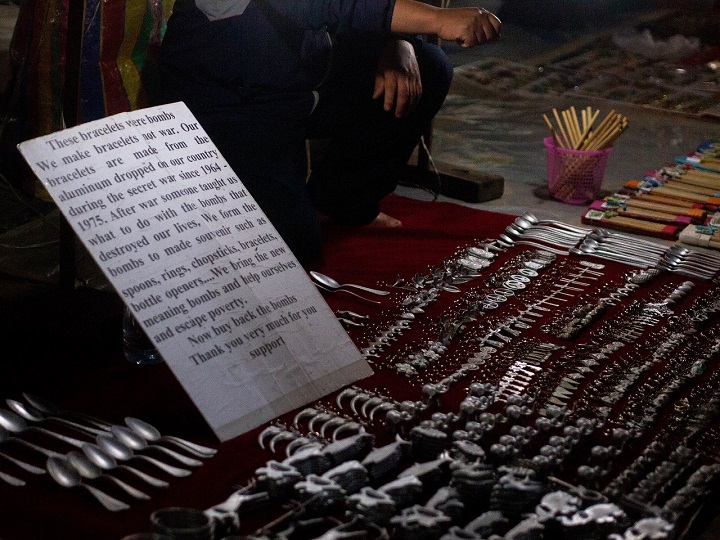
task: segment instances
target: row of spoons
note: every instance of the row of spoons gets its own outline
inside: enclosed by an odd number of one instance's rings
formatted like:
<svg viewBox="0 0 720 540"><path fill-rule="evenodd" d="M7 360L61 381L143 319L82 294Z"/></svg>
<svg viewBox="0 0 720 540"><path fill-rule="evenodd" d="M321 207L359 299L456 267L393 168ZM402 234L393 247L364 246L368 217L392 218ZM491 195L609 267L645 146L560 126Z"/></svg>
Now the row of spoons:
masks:
<svg viewBox="0 0 720 540"><path fill-rule="evenodd" d="M720 271L720 256L689 249L680 245L667 246L653 241L599 228L593 229L578 227L553 220L539 220L529 211L514 220L499 237L499 242L506 247L516 244L529 245L558 254L585 256L592 256L641 267L653 267L702 279L714 279Z"/></svg>
<svg viewBox="0 0 720 540"><path fill-rule="evenodd" d="M125 419L126 426L112 424L93 417L68 411L62 411L50 403L35 396L24 394L26 403L9 399L5 401L12 410L0 409L0 443L11 441L48 457L44 469L21 460L7 453L0 453L0 457L10 461L22 469L33 474L43 474L46 470L55 481L66 487L85 487L107 510L116 511L128 508L128 504L108 494L85 481L106 479L135 499L148 499L147 493L112 475L114 470L123 470L150 486L158 488L167 488L169 483L129 464L133 460L141 460L172 476L181 477L191 475L191 469L174 465L137 451L156 451L184 465L195 467L202 465L202 461L193 457L208 458L215 454L216 450L176 437L163 435L149 423L130 417ZM10 434L19 434L26 431L35 431L78 448L64 454ZM59 423L93 440L86 441L36 425L28 425L27 420L36 423ZM0 479L12 485L21 486L25 484L24 480L0 471ZM159 444L165 443L187 453L182 453Z"/></svg>

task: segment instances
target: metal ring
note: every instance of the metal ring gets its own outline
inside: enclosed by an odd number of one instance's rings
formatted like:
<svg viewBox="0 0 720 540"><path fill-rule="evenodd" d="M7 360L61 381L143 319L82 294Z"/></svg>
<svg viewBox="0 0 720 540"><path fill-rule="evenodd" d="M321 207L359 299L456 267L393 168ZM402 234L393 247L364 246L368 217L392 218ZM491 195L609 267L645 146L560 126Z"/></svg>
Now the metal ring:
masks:
<svg viewBox="0 0 720 540"><path fill-rule="evenodd" d="M498 288L500 289L495 289L495 291L494 292L502 295L506 297L511 297L515 296L515 291L509 288Z"/></svg>

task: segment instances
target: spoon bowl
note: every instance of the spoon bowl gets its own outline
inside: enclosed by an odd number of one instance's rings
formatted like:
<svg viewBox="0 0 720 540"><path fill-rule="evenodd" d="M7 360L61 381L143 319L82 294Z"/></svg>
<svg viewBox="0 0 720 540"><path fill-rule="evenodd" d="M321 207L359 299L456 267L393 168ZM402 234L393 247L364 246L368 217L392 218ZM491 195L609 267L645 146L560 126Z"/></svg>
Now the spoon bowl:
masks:
<svg viewBox="0 0 720 540"><path fill-rule="evenodd" d="M152 476L140 470L125 464L119 464L115 458L97 445L92 443L83 444L82 450L86 457L99 467L104 470L120 469L132 474L152 486L160 488L165 488L169 487L169 483L165 481Z"/></svg>
<svg viewBox="0 0 720 540"><path fill-rule="evenodd" d="M55 481L62 486L67 487L82 487L89 491L105 508L111 511L118 511L128 509L129 505L113 497L93 486L83 483L80 473L72 466L67 458L60 456L49 457L46 466L48 472Z"/></svg>
<svg viewBox="0 0 720 540"><path fill-rule="evenodd" d="M0 457L2 457L13 463L24 470L33 474L44 474L45 472L44 468L37 467L26 462L20 460L8 454L0 452ZM0 443L11 438L8 432L4 427L0 426Z"/></svg>

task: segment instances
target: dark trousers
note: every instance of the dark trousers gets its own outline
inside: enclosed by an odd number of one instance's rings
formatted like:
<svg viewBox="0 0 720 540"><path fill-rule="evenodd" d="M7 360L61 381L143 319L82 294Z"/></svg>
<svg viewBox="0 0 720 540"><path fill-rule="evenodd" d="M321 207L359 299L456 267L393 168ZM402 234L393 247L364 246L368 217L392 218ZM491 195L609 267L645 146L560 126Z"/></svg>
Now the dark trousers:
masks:
<svg viewBox="0 0 720 540"><path fill-rule="evenodd" d="M309 117L307 100L272 95L239 107L224 107L199 113L198 119L235 172L300 261L305 264L317 258L321 254L322 240L317 211L330 216L335 221L348 224L367 224L378 214L379 201L396 188L403 168L446 97L452 77L452 67L442 50L431 44L419 42L415 46L422 78L423 93L420 103L408 117L401 120L382 110L382 100L372 100L372 94L377 57L373 50L356 52L349 48L340 50L329 80L321 87L318 105ZM307 183L306 141L310 138L327 139L327 149L321 162L313 166L312 175Z"/></svg>

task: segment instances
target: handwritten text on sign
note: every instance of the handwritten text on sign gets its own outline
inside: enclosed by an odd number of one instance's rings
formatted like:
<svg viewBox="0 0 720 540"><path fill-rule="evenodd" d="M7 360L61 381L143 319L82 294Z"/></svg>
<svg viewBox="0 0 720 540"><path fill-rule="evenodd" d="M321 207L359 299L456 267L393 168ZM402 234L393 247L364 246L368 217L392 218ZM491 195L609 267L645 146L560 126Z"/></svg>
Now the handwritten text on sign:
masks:
<svg viewBox="0 0 720 540"><path fill-rule="evenodd" d="M134 314L220 439L224 441L372 373L284 242L185 105L178 103L116 115L22 143L19 149L86 247Z"/></svg>

